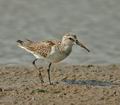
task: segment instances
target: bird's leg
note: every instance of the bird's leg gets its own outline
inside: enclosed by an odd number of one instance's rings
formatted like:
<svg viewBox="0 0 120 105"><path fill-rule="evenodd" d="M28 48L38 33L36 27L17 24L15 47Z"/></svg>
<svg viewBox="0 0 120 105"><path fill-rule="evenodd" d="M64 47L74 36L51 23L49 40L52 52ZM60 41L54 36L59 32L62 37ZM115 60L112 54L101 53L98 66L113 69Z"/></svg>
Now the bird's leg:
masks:
<svg viewBox="0 0 120 105"><path fill-rule="evenodd" d="M41 83L44 83L43 78L41 72L37 67L35 63L38 59L36 59L32 62L34 66L39 72L39 77L41 81Z"/></svg>
<svg viewBox="0 0 120 105"><path fill-rule="evenodd" d="M50 77L50 68L52 64L53 63L50 63L47 70L48 74L48 77L50 85L52 85L52 83Z"/></svg>

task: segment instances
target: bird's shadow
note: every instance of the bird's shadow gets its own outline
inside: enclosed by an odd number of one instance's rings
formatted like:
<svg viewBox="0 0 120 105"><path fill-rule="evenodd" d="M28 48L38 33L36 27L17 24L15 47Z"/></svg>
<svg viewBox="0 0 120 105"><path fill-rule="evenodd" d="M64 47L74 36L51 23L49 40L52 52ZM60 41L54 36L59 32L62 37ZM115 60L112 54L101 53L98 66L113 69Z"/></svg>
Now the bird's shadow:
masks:
<svg viewBox="0 0 120 105"><path fill-rule="evenodd" d="M108 86L115 85L110 81L106 81L92 80L62 80L63 83L64 81L64 83L72 85L73 84L84 85L97 86Z"/></svg>

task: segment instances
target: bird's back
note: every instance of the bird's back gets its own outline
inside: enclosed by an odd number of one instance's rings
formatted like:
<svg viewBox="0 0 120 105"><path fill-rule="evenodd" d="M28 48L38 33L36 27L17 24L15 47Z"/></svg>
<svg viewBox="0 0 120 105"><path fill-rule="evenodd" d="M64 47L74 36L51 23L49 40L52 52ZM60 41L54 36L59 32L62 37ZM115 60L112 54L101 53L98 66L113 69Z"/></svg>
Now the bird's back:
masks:
<svg viewBox="0 0 120 105"><path fill-rule="evenodd" d="M18 42L18 46L33 54L35 54L39 55L43 57L47 57L50 53L52 49L53 46L58 46L62 43L58 40L57 40L49 41L51 40L45 41L35 41L27 40L23 41L19 40L16 42Z"/></svg>

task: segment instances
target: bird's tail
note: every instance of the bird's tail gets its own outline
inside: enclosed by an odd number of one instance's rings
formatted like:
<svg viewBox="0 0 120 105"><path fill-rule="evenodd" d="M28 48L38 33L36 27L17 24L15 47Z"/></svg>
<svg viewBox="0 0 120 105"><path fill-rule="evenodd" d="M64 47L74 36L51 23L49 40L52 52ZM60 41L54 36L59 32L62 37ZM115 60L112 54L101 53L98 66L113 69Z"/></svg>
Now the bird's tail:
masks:
<svg viewBox="0 0 120 105"><path fill-rule="evenodd" d="M21 45L23 45L24 42L21 40L17 40L16 42Z"/></svg>
<svg viewBox="0 0 120 105"><path fill-rule="evenodd" d="M18 46L23 48L23 47L27 48L31 43L34 43L30 40L26 39L25 41L19 40L15 41L18 43Z"/></svg>

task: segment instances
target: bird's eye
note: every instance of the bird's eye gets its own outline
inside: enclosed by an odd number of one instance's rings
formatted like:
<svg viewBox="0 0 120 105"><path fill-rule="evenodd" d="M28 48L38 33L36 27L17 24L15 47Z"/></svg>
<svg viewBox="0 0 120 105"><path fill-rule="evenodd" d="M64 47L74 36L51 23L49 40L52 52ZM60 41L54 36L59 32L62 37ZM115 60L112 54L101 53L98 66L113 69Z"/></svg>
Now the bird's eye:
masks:
<svg viewBox="0 0 120 105"><path fill-rule="evenodd" d="M68 38L71 40L72 40L72 38Z"/></svg>

